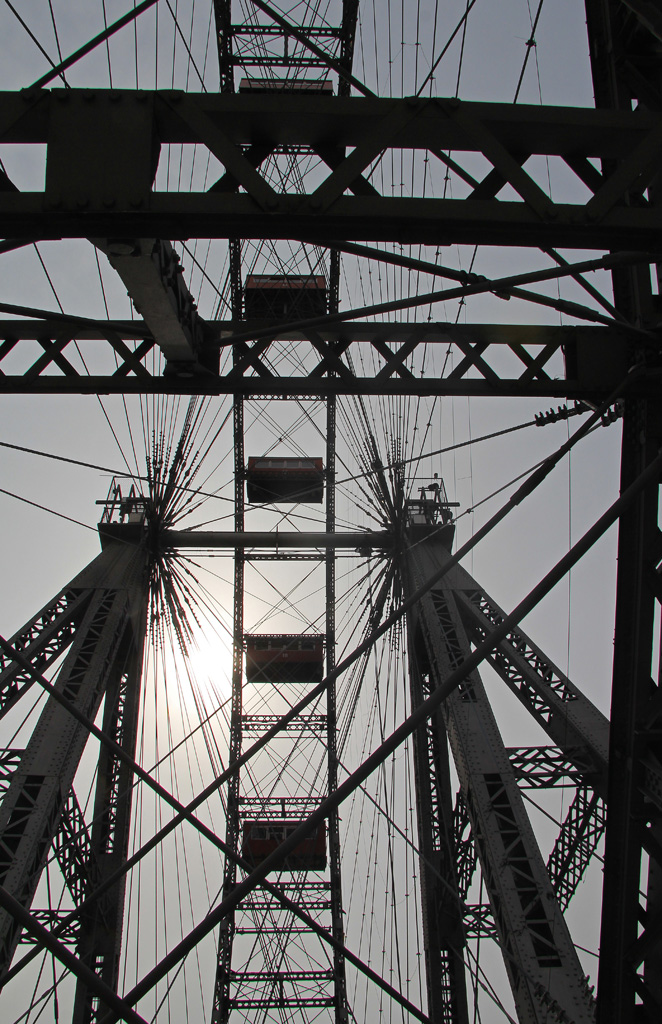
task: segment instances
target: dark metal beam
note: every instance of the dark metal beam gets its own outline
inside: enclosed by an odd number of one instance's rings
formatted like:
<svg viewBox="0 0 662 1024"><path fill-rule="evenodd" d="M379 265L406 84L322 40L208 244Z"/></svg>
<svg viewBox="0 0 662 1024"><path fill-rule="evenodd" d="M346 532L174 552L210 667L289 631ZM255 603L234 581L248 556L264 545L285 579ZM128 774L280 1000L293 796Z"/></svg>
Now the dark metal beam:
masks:
<svg viewBox="0 0 662 1024"><path fill-rule="evenodd" d="M100 749L96 776L90 844L90 868L97 868L95 882L101 882L112 875L117 865L126 861L129 849L134 776L130 760L135 754L141 691L143 636L147 628L145 612L143 621L136 629L135 643L128 644L121 671L115 673L105 694L102 729L129 757L123 758L104 745ZM80 933L76 951L81 960L89 965L97 977L114 987L118 984L124 914L125 878L110 888L105 898L88 905L81 914ZM72 1024L92 1024L96 1016L94 1005L94 990L80 978L75 995Z"/></svg>
<svg viewBox="0 0 662 1024"><path fill-rule="evenodd" d="M626 196L635 187L640 195L649 187L662 145L658 113L463 103L452 99L381 99L287 93L256 95L83 91L37 91L0 94L0 124L3 142L47 145L46 185L44 193L0 193L0 213L8 236L38 238L81 237L123 238L156 237L292 238L321 241L384 240L441 244L456 242L585 248L654 248L659 238L662 214L654 202L627 205ZM500 176L516 190L522 200L406 198L343 194L381 152L391 148L481 152ZM171 193L152 190L160 146L167 143L197 143L212 148L247 193ZM309 196L276 193L243 156L243 149L258 142L269 147L305 146L314 152L348 151ZM557 155L569 162L585 158L612 162L588 202L557 205L513 155L520 151L523 137L531 154Z"/></svg>
<svg viewBox="0 0 662 1024"><path fill-rule="evenodd" d="M0 91L0 109L3 143L48 144L62 157L61 142L53 139L51 128L72 126L86 119L82 109L122 108L122 117L113 117L110 125L97 126L92 139L78 143L97 156L103 128L114 138L133 133L137 121L154 129L158 143L200 143L198 128L176 113L178 104L188 96L234 145L250 145L257 138L273 140L274 145L344 146L353 148L362 143L377 121L383 123L385 148L390 144L388 120L403 108L413 111L398 132L397 148L450 150L482 152L484 141L496 137L503 146L521 149L522 136L526 134L530 154L581 156L619 160L623 155L623 143L628 142L628 154L657 127L659 118L656 112L601 109L462 101L451 98L418 99L339 97L283 91L274 94L224 93L188 94L175 90L155 91L70 89L60 90ZM457 118L460 109L473 121L470 131ZM473 126L478 122L484 127L484 140ZM144 164L134 170L146 172ZM158 119L153 106L158 105Z"/></svg>
<svg viewBox="0 0 662 1024"><path fill-rule="evenodd" d="M646 762L659 763L661 710L658 666L652 663L657 638L654 617L662 595L657 582L661 534L658 526L659 476L641 496L620 523L613 684L611 711L610 761L613 767L609 784L598 1000L601 1024L614 1024L632 1021L640 984L660 999L662 951L660 928L659 884L662 873L662 813L660 807L645 797ZM624 425L622 477L623 488L652 458L662 442L660 402L627 402ZM659 1018L648 1009L640 1019L650 1023ZM646 955L646 967L637 951L639 944ZM640 944L645 935L650 939L647 947ZM643 869L643 861L648 859L648 870Z"/></svg>
<svg viewBox="0 0 662 1024"><path fill-rule="evenodd" d="M426 324L388 323L333 323L315 328L272 329L271 336L251 345L247 342L238 358L219 373L198 365L177 374L175 364L159 371L148 357L156 343L143 322L103 322L45 315L44 321L0 320L0 393L164 393L322 396L328 394L434 394L518 395L565 398L598 397L608 392L626 373L629 366L628 330L620 327ZM408 375L402 362L405 352L432 345L453 346L457 353L442 377ZM208 367L219 360L219 349L238 322L206 323L199 357ZM278 359L269 360L270 347L281 339L298 342L303 369L298 376L279 376ZM74 356L76 345L98 365L102 349L106 349L107 375L87 376ZM641 375L632 384L632 393L654 393L658 383ZM369 362L351 351L351 346L370 345L375 358ZM246 334L266 332L264 321L246 324ZM357 368L367 367L374 367L371 376L357 375ZM44 352L35 359L33 340L38 340ZM505 350L517 357L504 364L501 359ZM266 359L259 377L253 363ZM508 378L499 368L507 364ZM344 352L356 358L344 360Z"/></svg>
<svg viewBox="0 0 662 1024"><path fill-rule="evenodd" d="M573 751L572 758L567 757L560 747L542 746L513 747L508 750L510 760L521 788L554 788L560 786L579 786L591 769L591 759L582 751Z"/></svg>
<svg viewBox="0 0 662 1024"><path fill-rule="evenodd" d="M133 209L111 211L67 209L39 193L0 194L0 214L9 235L52 240L66 237L109 236L113 231L124 237L155 237L158 231L173 239L238 237L273 240L296 238L313 244L316 240L370 240L432 245L471 244L509 246L601 249L655 248L659 243L662 213L659 209L617 206L596 223L585 222L583 205L555 204L548 219L542 220L523 203L503 201L340 196L329 213L320 216L306 198L282 195L278 201L278 216L256 211L253 199L245 194L205 193L152 193L146 188Z"/></svg>
<svg viewBox="0 0 662 1024"><path fill-rule="evenodd" d="M583 992L581 968L559 905L554 899L546 868L483 684L476 670L471 672L454 692L447 695L436 723L441 726L444 748L448 737L482 869L482 878L488 893L519 1020L542 1024L549 1019L541 989L557 1003L572 1021L589 1023L593 1018ZM408 623L417 642L417 657L428 680L427 694L443 688L454 668L467 660L472 644L463 624L459 606L464 581L461 567L455 567L442 583L432 589L409 614ZM411 526L408 538L410 546L402 560L405 592L447 559L448 551L441 531ZM456 882L454 858L445 868L450 886ZM428 724L428 733L435 727L435 715Z"/></svg>
<svg viewBox="0 0 662 1024"><path fill-rule="evenodd" d="M41 671L61 656L73 639L89 603L90 595L84 591L66 588L9 639L10 644L28 657ZM26 690L31 686L33 681L29 674L0 650L0 718L4 716Z"/></svg>
<svg viewBox="0 0 662 1024"><path fill-rule="evenodd" d="M314 334L328 344L344 339L350 344L370 344L377 338L396 344L402 344L414 339L421 344L437 344L445 346L462 342L469 344L478 342L512 347L516 350L525 345L570 347L578 343L605 346L614 338L623 339L629 332L619 326L479 323L473 324L459 324L440 322L417 323L399 320L383 321L340 322L317 326ZM35 319L0 319L0 341L35 340L64 331L80 340L105 341L112 332L126 340L140 340L151 335L145 320L108 321L74 317L49 311L0 303L2 312L26 310L25 315ZM205 345L218 349L229 345L228 334L240 333L249 337L270 327L265 320L246 321L216 320L203 322ZM270 326L272 340L307 340L310 332L300 327L282 327L277 323Z"/></svg>
<svg viewBox="0 0 662 1024"><path fill-rule="evenodd" d="M389 549L395 544L395 537L387 532L330 533L265 531L260 532L182 531L166 530L159 535L159 547L175 549L212 549L263 548L275 551L282 548L293 549ZM137 543L144 535L143 527L113 523L99 525L101 537Z"/></svg>
<svg viewBox="0 0 662 1024"><path fill-rule="evenodd" d="M152 238L118 239L92 239L122 280L135 307L170 365L184 366L188 369L203 358L204 327L192 296L184 282L179 257L169 242ZM208 369L213 369L213 353L212 358Z"/></svg>
<svg viewBox="0 0 662 1024"><path fill-rule="evenodd" d="M68 888L77 907L90 895L100 876L98 860L92 850L88 828L73 787L69 791L64 804L59 828L53 840L53 848Z"/></svg>

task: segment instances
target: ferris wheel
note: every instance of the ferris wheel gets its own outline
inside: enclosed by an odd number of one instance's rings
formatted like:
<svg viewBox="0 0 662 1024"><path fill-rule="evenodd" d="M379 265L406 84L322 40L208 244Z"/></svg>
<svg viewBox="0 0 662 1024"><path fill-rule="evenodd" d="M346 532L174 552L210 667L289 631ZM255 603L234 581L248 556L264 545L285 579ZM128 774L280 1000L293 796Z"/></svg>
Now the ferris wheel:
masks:
<svg viewBox="0 0 662 1024"><path fill-rule="evenodd" d="M661 1004L658 935L659 771L657 692L659 446L656 264L657 32L632 4L570 3L564 16L514 1L486 14L477 4L363 0L145 2L123 12L53 2L1 14L14 47L3 96L1 257L9 288L0 296L6 577L8 629L0 637L0 998L8 1021L335 1022L386 1019L451 1024L653 1021Z"/></svg>

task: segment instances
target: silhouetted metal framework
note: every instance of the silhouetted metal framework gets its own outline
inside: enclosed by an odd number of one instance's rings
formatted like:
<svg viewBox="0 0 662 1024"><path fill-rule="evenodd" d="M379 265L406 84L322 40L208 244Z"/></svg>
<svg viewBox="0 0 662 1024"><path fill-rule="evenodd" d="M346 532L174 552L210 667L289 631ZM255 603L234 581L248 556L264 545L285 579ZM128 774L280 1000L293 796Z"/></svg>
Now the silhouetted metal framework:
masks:
<svg viewBox="0 0 662 1024"><path fill-rule="evenodd" d="M622 326L560 326L423 324L366 322L283 330L239 321L205 323L207 363L217 368L198 367L187 373L162 373L154 370L151 358L159 343L144 322L73 322L68 316L56 321L50 316L41 321L0 320L0 370L5 359L8 372L0 374L0 393L25 393L220 394L317 397L358 394L413 395L534 396L544 398L600 400L621 383L629 365L628 331ZM414 375L405 363L418 346L450 346L456 357L441 377ZM299 341L302 357L313 356L316 363L297 374L280 370L269 361L270 346L282 338ZM238 326L246 337L262 331L267 335L256 342L237 342L232 366L218 373L219 354L226 352L232 332ZM108 372L90 374L80 365L76 347L87 356L110 356ZM639 376L628 385L633 393L655 392L656 379ZM516 356L518 369L505 377L499 358L504 349ZM360 350L368 348L378 367L368 371ZM44 351L37 357L34 353L34 340Z"/></svg>
<svg viewBox="0 0 662 1024"><path fill-rule="evenodd" d="M506 394L603 399L619 389L625 410L621 478L623 492L653 466L651 479L621 514L611 729L607 754L607 724L545 656L462 570L425 593L410 615L412 704L429 718L415 735L420 805L433 824L420 846L448 883L444 891L426 878L426 956L431 976L429 1000L439 1019L462 1023L467 1013L458 953L467 934L498 934L521 1021L591 1020L593 1009L561 915L606 823L605 875L597 1011L598 1024L652 1024L662 1017L662 718L657 643L662 535L658 526L659 454L662 442L658 300L650 284L662 226L657 178L662 147L662 20L657 7L637 0L585 0L597 109L512 106L454 100L339 95L233 95L229 4L217 3L223 90L220 95L54 90L0 95L2 142L46 145L47 171L43 193L21 193L3 176L0 205L8 248L41 238L89 237L108 255L133 297L145 307L143 323L93 323L53 317L0 323L0 363L35 337L44 356L0 378L3 392L235 392L235 438L243 438L243 396L329 395L329 421L336 394ZM37 942L75 945L79 987L75 1021L89 1021L99 1000L133 1020L116 990L121 881L72 922L28 909L51 842L78 907L112 874L126 853L128 806L118 807L112 795L129 789L118 773L131 770L136 673L144 632L143 549L109 543L100 557L12 640L1 663L0 696L7 709L52 659L72 648L29 750L2 753L1 868L0 952L6 969L23 925ZM600 326L556 329L351 324L347 313L289 326L246 323L236 305L229 325L204 324L178 274L170 239L198 235L236 239L292 239L356 253L364 242L475 243L609 250L617 315L594 315ZM481 152L491 168L480 182L463 173L470 190L466 199L393 198L379 194L365 173L388 148L425 150L458 172L454 151ZM457 677L472 643L479 647L502 630L488 655L492 665L549 735L551 747L505 750L477 676ZM153 191L159 146L171 142L198 143L216 156L226 170L204 195ZM526 819L518 787L552 785L564 777L579 785L546 869ZM85 739L104 693L106 745L92 833L88 834L70 783ZM310 195L279 194L260 168L283 145L317 153L330 171ZM586 203L557 204L527 172L526 161L533 154L559 156L591 193ZM460 348L464 358L444 380L422 381L409 374L404 359L429 336ZM321 358L306 377L277 377L262 358L279 335L313 347ZM83 375L67 357L67 345L81 337L120 356L120 366L101 376ZM241 898L262 881L257 870L242 890L231 874L211 924L230 922ZM483 291L515 293L532 280L459 281L434 297ZM384 361L373 377L357 376L342 357L352 345L368 344ZM521 375L505 380L489 365L491 347L505 343L522 361ZM462 906L479 856L491 906ZM400 567L410 596L429 575L420 561L422 544ZM243 446L236 445L236 534L243 535ZM340 59L350 62L357 3L347 3ZM463 791L453 807L445 758L448 733ZM479 716L490 743L472 744L466 706ZM144 359L155 345L166 355L163 377L148 371ZM459 684L442 708L426 709L448 678ZM241 602L235 605L235 678L242 673L236 652L243 629ZM243 594L243 542L237 541L236 594ZM233 368L219 374L219 352L232 346ZM565 374L548 372L547 363L562 351ZM112 563L111 585L98 587L100 567ZM521 202L496 198L505 183L513 187ZM104 946L100 962L86 963L87 950ZM331 799L315 812L324 818L338 809ZM347 954L334 931L336 965ZM439 546L429 539L432 560L444 564ZM68 737L55 743L52 718ZM327 505L327 532L334 531L333 506ZM230 761L241 756L238 732ZM327 559L327 581L332 591L332 559ZM226 844L236 854L238 832Z"/></svg>
<svg viewBox="0 0 662 1024"><path fill-rule="evenodd" d="M576 1022L593 1020L593 1007L585 979L524 807L512 759L504 746L482 683L475 670L448 696L441 709L429 719L426 729L414 733L416 760L424 759L417 772L419 815L435 822L432 845L421 841L424 898L429 886L437 890L424 918L426 958L438 992L438 1004L430 1006L431 1019L452 1022L468 1019L462 967L463 921L455 845L460 837L454 831L446 745L447 737L460 780L462 798L490 902L491 915L479 914L480 929L494 928L498 934L520 1021L545 1022L552 1006ZM569 761L592 762L586 778L600 761L605 768L608 726L603 717L542 654L524 634L512 632L493 650L490 659L520 698L535 706L536 717L551 737L561 736ZM416 709L469 656L471 635L463 622L469 607L490 602L464 570L456 566L421 598L410 614L412 705ZM408 533L409 549L404 556L405 588L411 594L446 563L450 554L442 529L412 526ZM570 716L576 727L568 728Z"/></svg>
<svg viewBox="0 0 662 1024"><path fill-rule="evenodd" d="M341 951L344 937L338 811L328 818L328 882L307 882L300 876L292 886L300 903L312 914L324 908L330 917L330 931L336 943L331 970L295 970L287 959L287 943L291 922L272 905L265 904L260 938L266 951L258 972L249 968L233 950L238 921L244 921L242 932L252 928L250 900L221 922L212 1016L213 1024L227 1022L233 1010L268 1012L271 1007L289 1010L331 1006L336 1024L346 1024L348 1018L344 958ZM214 0L222 95L232 95L242 83L236 81L237 70L252 77L260 92L282 99L300 84L326 78L329 55L340 70L351 71L358 5L356 0L342 3L342 21L338 28L312 18L304 37L326 48L318 56L293 35L282 18L265 25L249 17L234 21L238 6L229 0ZM244 405L261 394L258 389L235 386L248 373L271 376L263 361L239 342L232 343L232 366L229 389L234 395L235 501L235 532L245 531L245 468ZM235 547L233 663L230 764L240 756L245 736L255 731L255 720L243 713L245 548ZM265 817L277 802L271 789L263 794L254 782L251 796L242 795L242 779L238 772L231 781L228 794L226 843L236 855L240 850L240 838L249 816ZM246 331L249 308L245 276L241 233L229 239L230 303L234 322ZM326 394L326 444L325 475L326 533L332 535L335 530L335 488L336 396L332 389ZM336 713L335 682L326 691L326 714L311 734L326 745L326 794L337 788ZM335 549L330 545L326 550L325 614L326 666L330 672L335 664ZM324 280L324 314L338 312L339 253L330 252ZM200 364L213 371L219 364L220 350L202 337L189 356L185 373L196 375ZM257 142L238 154L241 160L256 168L269 163L269 158L288 151L282 144ZM236 884L236 863L226 860L223 894L228 897ZM296 158L285 178L296 187L298 166ZM236 175L225 183L237 194L243 178ZM302 928L302 947L315 939ZM297 148L298 160L311 151L304 145ZM292 734L292 751L301 730ZM171 361L171 370L178 376L178 364ZM297 807L293 812L298 819L303 809ZM335 367L326 372L333 377Z"/></svg>
<svg viewBox="0 0 662 1024"><path fill-rule="evenodd" d="M208 94L57 89L0 95L4 142L46 145L47 172L43 192L14 192L8 183L0 196L0 213L8 238L116 237L129 238L240 237L305 240L322 244L370 240L436 244L466 243L657 251L662 213L646 194L655 177L660 115L656 110L562 108L417 98L337 97L320 94ZM363 175L377 157L393 149L425 150L438 157L458 151L480 153L492 168L464 199L414 197L403 199L381 195ZM310 194L279 193L249 160L245 148L262 139L269 155L281 146L307 146L332 168ZM160 146L167 143L194 143L214 154L227 170L205 193L164 192L153 188ZM527 155L559 156L592 193L586 202L556 203L523 167L522 140L526 142ZM495 197L507 182L521 196L519 203ZM340 158L325 160L330 146ZM590 161L605 162L601 174Z"/></svg>
<svg viewBox="0 0 662 1024"><path fill-rule="evenodd" d="M659 668L653 661L656 638L655 610L661 597L658 585L660 531L658 526L659 488L653 483L620 520L614 663L611 715L610 756L600 965L598 983L598 1011L600 1024L640 1019L653 1021L662 1015L662 805L658 783L662 757L660 730L662 711ZM662 111L662 65L659 54L662 27L658 6L590 0L586 3L596 106L614 113L631 109L659 116ZM627 401L622 444L621 489L625 488L651 459L662 443L662 403L659 394L653 398ZM658 302L652 291L650 275L621 269L613 272L616 306L632 322L648 328L659 324ZM633 340L630 357L633 362L660 361ZM656 178L649 184L648 203L658 202L659 190ZM642 200L631 186L625 201L635 207ZM614 164L605 158L601 173L610 174ZM640 1002L635 1019L634 1001ZM659 156L652 163L659 169Z"/></svg>
<svg viewBox="0 0 662 1024"><path fill-rule="evenodd" d="M28 663L20 666L4 650L0 656L0 718L34 682L33 676L66 653L54 687L27 746L15 754L8 783L0 809L0 884L26 907L30 906L50 850L54 849L79 914L58 939L72 944L81 963L109 991L117 991L124 902L124 874L120 875L98 900L87 901L126 862L129 842L132 784L147 608L148 557L145 548L114 542L8 642ZM94 799L94 824L89 833L73 788L73 779L102 701L104 705L102 729L109 743L101 747ZM9 966L21 934L21 926L5 908L0 913L0 956L4 970ZM80 979L72 1018L78 1024L90 1024L99 1006L99 989ZM62 923L57 916L33 910L33 916L56 931Z"/></svg>

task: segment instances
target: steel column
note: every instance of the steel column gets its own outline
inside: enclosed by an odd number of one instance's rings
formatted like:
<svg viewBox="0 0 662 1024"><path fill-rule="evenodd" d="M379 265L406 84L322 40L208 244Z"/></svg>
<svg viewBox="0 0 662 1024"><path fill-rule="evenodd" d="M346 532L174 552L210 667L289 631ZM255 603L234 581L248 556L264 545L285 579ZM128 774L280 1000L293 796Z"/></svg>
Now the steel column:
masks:
<svg viewBox="0 0 662 1024"><path fill-rule="evenodd" d="M610 758L598 999L598 1024L654 1024L662 1014L662 810L648 784L651 768L654 774L660 762L660 666L653 663L660 626L654 622L662 597L657 582L661 533L658 528L659 482L654 480L622 517L619 526L614 665L611 711ZM635 110L638 116L659 116L662 109L662 66L659 56L659 13L650 5L612 0L585 0L596 105L607 113ZM625 404L621 467L622 491L651 462L662 444L662 402L659 391L644 400L628 399ZM615 307L632 322L644 328L659 323L658 300L652 293L650 275L623 269L613 270ZM631 339L630 362L654 368L660 365L659 352ZM659 201L658 162L646 197L649 204ZM615 173L615 164L606 154L602 160L603 177ZM640 201L639 190L630 186L624 201L632 205Z"/></svg>
<svg viewBox="0 0 662 1024"><path fill-rule="evenodd" d="M328 828L332 935L340 943L344 943L344 931L341 876L341 854L338 810L329 815ZM335 530L336 414L336 397L327 398L326 449L326 532L332 534ZM335 667L335 550L331 546L327 550L325 562L326 588L326 671L329 676ZM333 792L338 785L336 684L334 679L326 689L326 732L328 775L328 792ZM347 1024L348 1016L344 957L334 948L335 1018L337 1024Z"/></svg>
<svg viewBox="0 0 662 1024"><path fill-rule="evenodd" d="M465 936L459 884L459 853L455 840L447 737L443 717L438 711L413 734L413 753L416 796L422 923L429 1015L438 1024L469 1024L464 962ZM430 693L430 676L423 666L427 665L427 654L421 644L421 637L415 626L415 614L408 617L408 658L412 709L418 707Z"/></svg>
<svg viewBox="0 0 662 1024"><path fill-rule="evenodd" d="M241 756L242 740L244 618L244 593L245 555L243 547L236 547L234 560L233 658L229 758L229 767ZM220 925L213 1007L211 1020L213 1024L225 1024L229 1018L233 943L235 931L235 912L221 920ZM234 436L234 498L235 502L234 523L236 532L244 532L245 505L244 405L243 397L237 396L234 401L233 414ZM239 810L240 774L237 770L230 778L227 791L226 832L226 844L237 855L239 851ZM236 862L226 857L222 896L227 897L235 884L237 873Z"/></svg>

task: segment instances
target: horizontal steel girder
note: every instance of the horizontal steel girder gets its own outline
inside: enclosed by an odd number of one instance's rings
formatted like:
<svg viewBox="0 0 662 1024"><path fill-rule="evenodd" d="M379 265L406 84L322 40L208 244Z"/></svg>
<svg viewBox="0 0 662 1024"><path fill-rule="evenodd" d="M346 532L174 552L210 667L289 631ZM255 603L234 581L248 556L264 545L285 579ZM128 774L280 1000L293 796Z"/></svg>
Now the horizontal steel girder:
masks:
<svg viewBox="0 0 662 1024"><path fill-rule="evenodd" d="M0 193L0 214L6 236L25 238L99 237L104 238L171 237L306 239L315 241L374 240L435 244L468 243L596 249L656 248L662 226L662 211L645 197L662 151L662 118L658 113L462 102L455 99L335 97L288 94L241 95L69 89L0 94L0 137L4 143L47 145L45 190L41 192L7 191ZM446 160L445 154L481 153L492 168L482 182L460 167L468 196L460 199L382 196L368 179L373 162L388 149L422 150ZM279 194L245 156L243 148L257 144L273 149L306 146L334 165L308 195ZM204 194L152 191L162 144L196 143L207 148L225 168L225 174ZM525 168L529 155L559 156L574 172L593 194L587 202L555 203L547 193L545 180L535 181ZM506 184L519 195L516 201L495 198ZM604 176L594 167L594 160L612 161L613 170ZM642 197L639 205L626 205L626 196L634 191Z"/></svg>
<svg viewBox="0 0 662 1024"><path fill-rule="evenodd" d="M159 547L164 548L208 548L212 549L263 548L276 551L282 548L294 549L309 548L341 548L345 549L384 548L394 547L395 537L387 532L330 533L265 531L260 532L184 531L166 530L159 535ZM112 523L99 525L99 531L102 539L127 541L131 543L138 543L144 534L141 526Z"/></svg>
<svg viewBox="0 0 662 1024"><path fill-rule="evenodd" d="M579 398L609 394L629 369L629 337L617 327L475 324L339 323L307 330L292 329L252 342L240 342L236 360L226 367L223 356L233 332L233 322L205 322L204 339L199 352L207 367L220 360L220 370L188 368L185 373L173 372L172 366L155 373L152 365L155 341L144 321L87 321L64 317L35 320L0 320L0 393L154 393L324 396L330 394L452 395L457 394L538 396L542 398ZM433 345L453 346L455 355L442 378L431 373L419 377L407 366L416 348ZM270 355L280 340L297 341L304 371L297 376L279 376L279 361ZM108 361L107 373L88 376L78 356L77 347L97 365L102 356ZM659 385L642 377L633 384L633 393L652 393ZM370 346L370 358L347 359L354 346ZM244 322L239 326L243 334L265 330L264 322ZM374 367L372 375L358 375L354 367Z"/></svg>

